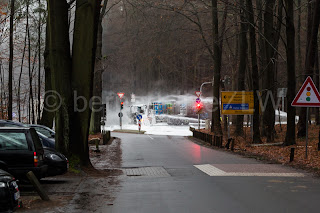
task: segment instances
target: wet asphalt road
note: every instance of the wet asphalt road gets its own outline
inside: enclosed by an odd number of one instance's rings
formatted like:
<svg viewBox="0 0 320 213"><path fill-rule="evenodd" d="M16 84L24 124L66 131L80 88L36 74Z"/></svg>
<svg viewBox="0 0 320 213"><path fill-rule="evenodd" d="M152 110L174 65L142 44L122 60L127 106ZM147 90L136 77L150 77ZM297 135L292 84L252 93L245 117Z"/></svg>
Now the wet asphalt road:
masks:
<svg viewBox="0 0 320 213"><path fill-rule="evenodd" d="M319 212L320 188L320 181L308 174L302 174L302 172L277 165L266 165L253 159L249 159L236 155L199 146L185 137L141 135L118 133L112 133L112 136L121 138L122 160L122 168L125 174L120 177L121 181L114 195L115 199L111 205L106 203L101 205L95 212L122 213L176 213L197 212L202 213L257 212L279 213L290 212ZM199 168L209 168L206 173ZM196 165L200 165L197 169Z"/></svg>

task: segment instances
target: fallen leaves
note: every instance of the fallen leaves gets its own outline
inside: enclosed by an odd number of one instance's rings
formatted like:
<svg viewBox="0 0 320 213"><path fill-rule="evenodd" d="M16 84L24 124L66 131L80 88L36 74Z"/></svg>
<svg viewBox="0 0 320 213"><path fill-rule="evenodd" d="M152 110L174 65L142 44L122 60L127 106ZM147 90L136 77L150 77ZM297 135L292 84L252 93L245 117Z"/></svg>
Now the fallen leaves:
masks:
<svg viewBox="0 0 320 213"><path fill-rule="evenodd" d="M252 139L251 138L251 131L250 127L244 127L244 136L235 136L232 134L235 128L231 127L231 135L235 140L235 148L234 152L242 154L260 159L278 163L295 167L311 171L320 176L320 151L318 151L319 139L319 126L313 125L309 125L308 144L308 156L306 159L306 138L300 138L296 140L296 144L291 146L267 145L266 139L262 137L262 144L266 144L261 146L251 146ZM276 132L275 141L272 143L284 142L286 134L286 125L278 126L275 126ZM294 159L291 163L290 161L290 154L291 148L295 148ZM227 142L227 138L225 136L223 144L224 146ZM210 133L210 131L202 129L201 132ZM224 136L228 135L224 131Z"/></svg>

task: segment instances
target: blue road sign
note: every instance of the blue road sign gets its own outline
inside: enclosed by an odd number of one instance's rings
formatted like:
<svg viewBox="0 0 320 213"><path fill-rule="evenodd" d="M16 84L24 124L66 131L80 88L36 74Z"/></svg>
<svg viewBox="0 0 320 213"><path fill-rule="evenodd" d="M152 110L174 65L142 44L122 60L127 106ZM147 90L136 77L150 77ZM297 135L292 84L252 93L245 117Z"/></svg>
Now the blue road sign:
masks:
<svg viewBox="0 0 320 213"><path fill-rule="evenodd" d="M140 121L142 119L142 115L137 115L136 118Z"/></svg>
<svg viewBox="0 0 320 213"><path fill-rule="evenodd" d="M248 110L249 108L249 104L245 103L246 104L223 104L223 110Z"/></svg>

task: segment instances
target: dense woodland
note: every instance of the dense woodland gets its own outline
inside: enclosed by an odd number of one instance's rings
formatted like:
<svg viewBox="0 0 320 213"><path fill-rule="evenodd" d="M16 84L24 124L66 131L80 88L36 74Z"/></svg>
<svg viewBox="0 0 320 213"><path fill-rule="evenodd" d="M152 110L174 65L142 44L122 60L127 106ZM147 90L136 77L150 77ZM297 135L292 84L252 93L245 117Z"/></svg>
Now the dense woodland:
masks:
<svg viewBox="0 0 320 213"><path fill-rule="evenodd" d="M119 91L141 95L166 94L193 94L204 81L215 81L212 90L205 91L205 95L219 99L221 90L256 91L254 100L255 110L253 122L254 135L253 143L259 143L264 136L268 142L274 141L275 108L269 96L277 97L277 88L288 88L285 110L288 114L286 145L294 144L296 136L295 116L299 114L298 137L304 137L306 133L306 108L294 108L289 105L306 77L311 76L319 88L318 34L320 14L320 0L163 0L20 0L0 0L0 45L1 49L0 62L1 90L0 94L1 114L2 118L14 119L30 123L38 122L51 127L55 118L57 149L70 156L74 156L81 164L88 165L88 150L87 137L89 132L100 132L100 113L87 110L74 112L73 91L89 100L93 96L102 96L102 89L111 95ZM211 131L218 136L222 136L219 105L213 102L213 109ZM51 95L56 96L56 91L61 97L61 107L53 112L46 105L46 96ZM243 116L237 116L236 134L243 134ZM266 106L259 115L259 95L265 100ZM319 110L316 108L311 110L319 125ZM56 99L50 101L53 106ZM230 77L232 81L224 81ZM77 102L76 106L84 106Z"/></svg>

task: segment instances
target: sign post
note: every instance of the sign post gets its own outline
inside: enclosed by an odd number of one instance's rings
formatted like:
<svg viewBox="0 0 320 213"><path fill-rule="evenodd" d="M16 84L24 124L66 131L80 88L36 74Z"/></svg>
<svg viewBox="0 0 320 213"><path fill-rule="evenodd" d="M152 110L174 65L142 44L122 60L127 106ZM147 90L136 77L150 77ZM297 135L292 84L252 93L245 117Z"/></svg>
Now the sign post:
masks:
<svg viewBox="0 0 320 213"><path fill-rule="evenodd" d="M198 116L198 130L200 130L200 115L202 108L201 98L200 100L199 96L196 100L196 108ZM196 92L197 96L198 96L198 95ZM198 94L201 95L201 93Z"/></svg>
<svg viewBox="0 0 320 213"><path fill-rule="evenodd" d="M230 139L230 136L229 115L253 115L254 111L254 96L252 91L222 91L221 94L221 114L223 115L227 115L228 136ZM252 129L252 122L251 125L251 132L253 132Z"/></svg>
<svg viewBox="0 0 320 213"><path fill-rule="evenodd" d="M123 102L121 102L122 97L123 99L124 93L120 92L118 93L117 93L120 99L120 111L119 115L120 119L120 128L122 131L122 116L123 116L122 112L123 106Z"/></svg>
<svg viewBox="0 0 320 213"><path fill-rule="evenodd" d="M307 159L308 155L308 123L309 107L320 107L320 95L315 85L310 76L309 75L299 90L296 96L291 104L291 106L296 107L307 107L306 120L306 151L305 156Z"/></svg>
<svg viewBox="0 0 320 213"><path fill-rule="evenodd" d="M136 117L138 120L138 129L140 133L141 127L141 123L142 115L138 114L140 115L137 115Z"/></svg>

